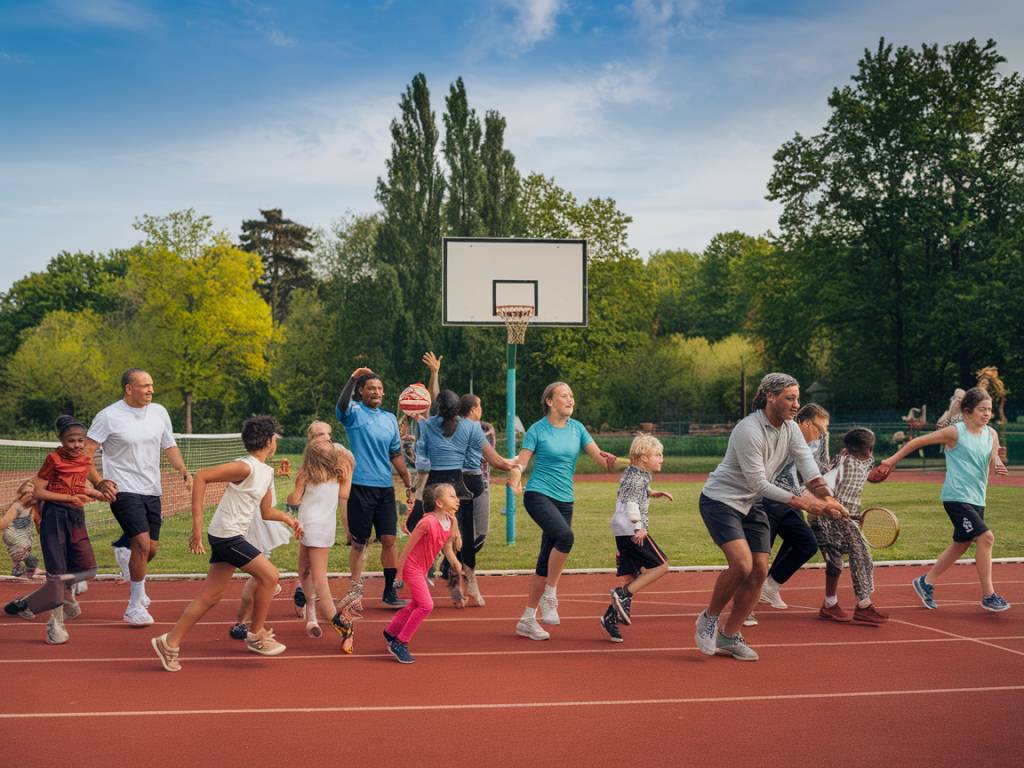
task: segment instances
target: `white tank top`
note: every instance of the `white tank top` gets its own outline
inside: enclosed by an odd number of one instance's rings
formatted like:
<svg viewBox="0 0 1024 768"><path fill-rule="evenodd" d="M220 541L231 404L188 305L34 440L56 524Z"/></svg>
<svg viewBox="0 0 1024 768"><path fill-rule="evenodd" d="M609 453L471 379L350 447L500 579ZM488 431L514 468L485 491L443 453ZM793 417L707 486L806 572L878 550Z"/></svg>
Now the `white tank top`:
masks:
<svg viewBox="0 0 1024 768"><path fill-rule="evenodd" d="M261 500L273 484L274 471L271 467L252 456L246 456L237 460L248 464L251 470L249 476L239 483L229 483L217 507L208 529L210 535L221 538L244 536L248 530L254 515L259 514Z"/></svg>
<svg viewBox="0 0 1024 768"><path fill-rule="evenodd" d="M307 483L305 487L299 511L299 518L305 527L307 523L335 519L339 500L339 484L336 480L315 484Z"/></svg>

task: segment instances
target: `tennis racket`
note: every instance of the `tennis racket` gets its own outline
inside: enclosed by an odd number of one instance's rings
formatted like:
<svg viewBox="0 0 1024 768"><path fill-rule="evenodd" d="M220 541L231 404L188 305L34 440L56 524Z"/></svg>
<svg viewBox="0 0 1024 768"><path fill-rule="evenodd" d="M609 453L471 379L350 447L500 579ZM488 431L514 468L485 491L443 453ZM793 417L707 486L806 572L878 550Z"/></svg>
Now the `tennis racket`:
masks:
<svg viewBox="0 0 1024 768"><path fill-rule="evenodd" d="M860 524L861 532L868 544L875 549L884 549L893 545L899 537L900 529L900 522L893 512L883 507L873 507L864 511L861 517Z"/></svg>

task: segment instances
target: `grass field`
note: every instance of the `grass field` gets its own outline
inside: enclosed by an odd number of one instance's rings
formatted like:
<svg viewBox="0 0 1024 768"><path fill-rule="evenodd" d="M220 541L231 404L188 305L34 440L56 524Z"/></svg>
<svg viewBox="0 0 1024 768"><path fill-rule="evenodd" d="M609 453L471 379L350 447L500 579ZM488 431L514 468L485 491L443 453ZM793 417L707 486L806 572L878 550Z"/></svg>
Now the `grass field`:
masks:
<svg viewBox="0 0 1024 768"><path fill-rule="evenodd" d="M895 547L875 554L877 560L928 559L936 557L950 540L951 526L938 500L939 486L934 484L892 483L865 488L864 506L881 505L892 509L899 516L903 530ZM704 565L725 563L719 549L712 543L699 516L697 505L701 482L656 482L654 487L673 493L675 501L651 500L651 532L674 565ZM609 527L617 485L612 482L581 482L576 484L576 508L574 520L575 545L568 567L583 568L605 568L614 566L614 544ZM521 497L517 497L516 546L505 545L505 517L499 513L504 504L504 486L496 485L492 496L491 527L488 544L479 556L479 569L533 568L538 547L539 530L522 509ZM996 536L995 557L1024 556L1024 519L1020 516L1024 502L1024 489L1003 487L989 488L986 518ZM159 554L152 571L156 573L190 573L206 571L206 558L189 554L186 545L191 521L187 515L178 515L165 520ZM117 535L114 528L94 532L93 542L101 572L116 572L110 541ZM295 570L297 544L293 542L274 551L273 560L282 571ZM347 549L340 545L331 559L331 570L347 571ZM370 553L368 570L379 570L379 546Z"/></svg>

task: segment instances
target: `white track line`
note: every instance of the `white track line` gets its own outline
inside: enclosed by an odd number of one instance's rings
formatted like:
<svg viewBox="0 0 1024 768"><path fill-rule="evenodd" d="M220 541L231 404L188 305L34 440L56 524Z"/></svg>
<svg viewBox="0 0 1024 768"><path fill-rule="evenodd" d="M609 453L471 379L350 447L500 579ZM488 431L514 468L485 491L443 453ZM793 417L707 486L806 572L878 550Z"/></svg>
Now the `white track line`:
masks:
<svg viewBox="0 0 1024 768"><path fill-rule="evenodd" d="M507 710L660 705L772 702L785 701L853 699L879 697L928 696L940 694L996 693L1024 691L1024 685L981 687L811 693L744 696L689 697L633 700L599 700L418 705L377 705L326 707L297 707L159 710L93 712L0 713L1 720L52 719L126 718L182 716L203 717L222 715L338 714L345 713L446 712L481 710Z"/></svg>
<svg viewBox="0 0 1024 768"><path fill-rule="evenodd" d="M896 622L905 625L928 630L959 640L967 641L1004 651L1020 656L1024 656L1024 651L1019 650L995 644L984 639L965 636L933 627L918 624L899 619L895 619Z"/></svg>
<svg viewBox="0 0 1024 768"><path fill-rule="evenodd" d="M525 656L572 656L598 654L608 654L697 653L694 646L643 647L629 648L603 642L595 643L595 647L567 649L548 646L531 650L518 650L417 652L417 657L432 658L453 658ZM784 649L817 648L822 647L888 646L969 642L988 644L985 640L1024 640L1024 634L980 639L955 636L891 640L887 639L781 643L757 643L757 648ZM37 664L129 663L156 660L153 655L124 657L32 658L0 658L0 665ZM362 660L391 659L388 653L357 654L349 656L326 652L322 654L305 654L289 653L276 657L281 661L301 661L316 660L354 662ZM240 652L235 654L198 656L183 655L181 660L187 663L209 661L232 661L249 660L253 658ZM239 642L239 652L243 648Z"/></svg>

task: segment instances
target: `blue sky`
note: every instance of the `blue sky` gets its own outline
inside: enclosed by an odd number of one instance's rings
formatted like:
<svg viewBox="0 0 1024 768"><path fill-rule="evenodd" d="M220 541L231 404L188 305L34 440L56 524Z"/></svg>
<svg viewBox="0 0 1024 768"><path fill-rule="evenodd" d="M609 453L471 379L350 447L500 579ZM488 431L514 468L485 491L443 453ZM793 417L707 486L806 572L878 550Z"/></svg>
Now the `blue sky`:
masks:
<svg viewBox="0 0 1024 768"><path fill-rule="evenodd" d="M857 58L883 35L897 44L995 38L1011 70L1024 70L1024 11L1018 0L923 0L842 2L690 0L536 0L305 2L105 0L0 0L0 291L62 250L106 250L137 242L134 218L192 207L232 234L261 207L278 207L301 223L324 228L345 213L375 210L374 189L389 151L388 127L401 93L415 72L426 73L439 121L448 85L461 74L477 112L495 108L508 118L507 142L522 172L542 171L579 197L612 197L634 218L630 241L644 255L657 248L703 248L714 233L734 228L758 234L774 227L779 209L763 199L773 151L794 133L819 131L827 115L826 97L854 72Z"/></svg>

